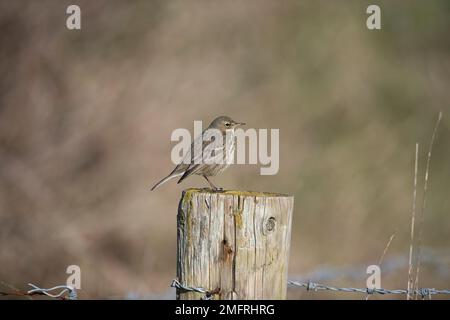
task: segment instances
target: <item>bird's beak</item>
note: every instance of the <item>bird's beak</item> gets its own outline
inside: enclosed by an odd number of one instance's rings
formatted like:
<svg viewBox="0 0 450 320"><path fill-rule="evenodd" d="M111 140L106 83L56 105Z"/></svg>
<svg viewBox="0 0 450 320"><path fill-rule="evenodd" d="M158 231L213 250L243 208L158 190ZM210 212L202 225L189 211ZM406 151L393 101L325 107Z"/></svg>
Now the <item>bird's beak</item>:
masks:
<svg viewBox="0 0 450 320"><path fill-rule="evenodd" d="M236 126L240 126L245 125L247 124L243 122L240 123L239 122L235 123Z"/></svg>

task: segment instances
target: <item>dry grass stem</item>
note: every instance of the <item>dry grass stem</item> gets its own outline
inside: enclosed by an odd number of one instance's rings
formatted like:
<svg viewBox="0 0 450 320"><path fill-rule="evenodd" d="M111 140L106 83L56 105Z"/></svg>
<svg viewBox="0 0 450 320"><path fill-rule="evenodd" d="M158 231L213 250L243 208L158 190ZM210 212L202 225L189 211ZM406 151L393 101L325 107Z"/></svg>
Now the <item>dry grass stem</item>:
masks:
<svg viewBox="0 0 450 320"><path fill-rule="evenodd" d="M416 212L417 189L417 186L418 160L419 144L420 143L416 143L415 157L414 178L413 201L412 211L411 224L411 236L410 241L409 260L408 277L407 290L408 288L407 300L411 299L410 291L412 290L413 286L413 262L412 264L414 241L415 218Z"/></svg>
<svg viewBox="0 0 450 320"><path fill-rule="evenodd" d="M427 159L425 175L422 204L420 220L419 227L417 249L417 258L415 278L414 285L414 289L418 289L419 283L419 277L421 261L421 245L423 229L424 219L424 211L425 211L429 178L429 173L432 151L436 136L438 128L442 118L442 111L441 111L436 122L431 139L428 152ZM416 296L417 299L417 293Z"/></svg>

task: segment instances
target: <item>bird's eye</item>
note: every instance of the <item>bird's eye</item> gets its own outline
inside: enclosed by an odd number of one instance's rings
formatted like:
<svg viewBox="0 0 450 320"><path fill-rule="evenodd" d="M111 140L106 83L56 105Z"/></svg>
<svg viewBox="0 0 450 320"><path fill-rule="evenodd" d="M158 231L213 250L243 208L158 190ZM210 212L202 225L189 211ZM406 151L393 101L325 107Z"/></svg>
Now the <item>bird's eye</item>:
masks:
<svg viewBox="0 0 450 320"><path fill-rule="evenodd" d="M231 124L228 122L226 123L225 124L226 127L230 127Z"/></svg>

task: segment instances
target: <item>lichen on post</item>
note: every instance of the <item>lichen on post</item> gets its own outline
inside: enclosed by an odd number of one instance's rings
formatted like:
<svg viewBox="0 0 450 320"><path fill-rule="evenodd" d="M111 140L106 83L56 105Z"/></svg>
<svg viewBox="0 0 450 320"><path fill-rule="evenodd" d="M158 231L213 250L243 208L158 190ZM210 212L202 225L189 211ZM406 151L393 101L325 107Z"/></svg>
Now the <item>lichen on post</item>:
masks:
<svg viewBox="0 0 450 320"><path fill-rule="evenodd" d="M213 192L207 189L188 189L183 192L179 207L177 221L178 250L177 257L177 276L180 283L187 286L204 288L213 293L213 298L223 300L282 299L286 298L287 275L293 207L294 200L292 196L272 193L237 191ZM205 294L177 289L177 299L201 299Z"/></svg>

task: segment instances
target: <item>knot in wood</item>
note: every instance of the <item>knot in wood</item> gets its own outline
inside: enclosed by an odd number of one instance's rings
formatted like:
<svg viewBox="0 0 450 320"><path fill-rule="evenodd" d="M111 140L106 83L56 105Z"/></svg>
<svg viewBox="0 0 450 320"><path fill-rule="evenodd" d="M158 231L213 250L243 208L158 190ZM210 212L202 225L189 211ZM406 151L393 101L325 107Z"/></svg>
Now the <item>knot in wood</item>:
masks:
<svg viewBox="0 0 450 320"><path fill-rule="evenodd" d="M266 222L265 224L265 228L264 228L266 232L267 233L271 232L275 230L276 223L276 219L274 217L270 217Z"/></svg>
<svg viewBox="0 0 450 320"><path fill-rule="evenodd" d="M233 249L232 248L228 243L226 239L225 239L222 241L223 245L224 258L226 259L233 253Z"/></svg>

